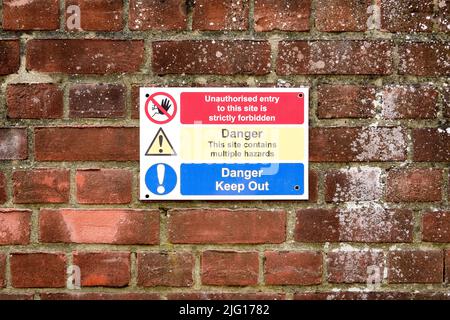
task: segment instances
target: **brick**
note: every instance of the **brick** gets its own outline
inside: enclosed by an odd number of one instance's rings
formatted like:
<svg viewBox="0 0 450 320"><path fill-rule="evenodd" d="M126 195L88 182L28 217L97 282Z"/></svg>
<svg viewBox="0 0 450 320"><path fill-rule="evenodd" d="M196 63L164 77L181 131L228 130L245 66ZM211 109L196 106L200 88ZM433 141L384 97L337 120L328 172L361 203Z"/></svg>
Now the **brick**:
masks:
<svg viewBox="0 0 450 320"><path fill-rule="evenodd" d="M180 210L169 211L168 225L169 239L170 243L229 243L227 244L248 243L254 244L261 243L281 243L285 241L286 235L285 231L286 221L286 213L280 210L270 211L248 210L235 211L223 210Z"/></svg>
<svg viewBox="0 0 450 320"><path fill-rule="evenodd" d="M390 74L392 71L392 47L390 42L384 41L341 41L281 41L279 44L279 51L277 63L277 74L282 75L309 74L331 74L354 75L377 75Z"/></svg>
<svg viewBox="0 0 450 320"><path fill-rule="evenodd" d="M375 107L374 102L376 98L376 90L372 87L352 85L320 85L318 88L318 97L317 114L319 118L331 119L336 118L369 118L375 115Z"/></svg>
<svg viewBox="0 0 450 320"><path fill-rule="evenodd" d="M7 86L6 95L6 102L8 110L7 117L14 119L55 119L62 118L63 114L63 91L55 84L12 84Z"/></svg>
<svg viewBox="0 0 450 320"><path fill-rule="evenodd" d="M121 31L123 28L123 0L69 0L65 2L66 4L66 21L75 13L72 12L68 13L67 10L70 6L75 5L79 7L81 13L80 26L82 31ZM66 22L66 31L68 29Z"/></svg>
<svg viewBox="0 0 450 320"><path fill-rule="evenodd" d="M1 301L5 300L6 301L25 300L32 300L34 299L34 295L32 294L11 294L3 293L5 294L0 294L0 299Z"/></svg>
<svg viewBox="0 0 450 320"><path fill-rule="evenodd" d="M444 268L443 263L443 252L440 250L409 250L407 251L391 251L388 255L388 282L392 284L399 283L443 283L443 272Z"/></svg>
<svg viewBox="0 0 450 320"><path fill-rule="evenodd" d="M35 156L38 161L137 161L139 158L139 132L138 128L126 127L54 127L48 128L42 127L40 128L35 128Z"/></svg>
<svg viewBox="0 0 450 320"><path fill-rule="evenodd" d="M113 84L83 84L81 85L75 85L70 88L69 97L70 103L70 118L120 118L125 116L125 101L126 89L123 85Z"/></svg>
<svg viewBox="0 0 450 320"><path fill-rule="evenodd" d="M11 280L12 286L16 288L61 288L66 286L66 256L62 253L14 253L10 255Z"/></svg>
<svg viewBox="0 0 450 320"><path fill-rule="evenodd" d="M192 292L184 293L170 293L166 296L168 300L232 300L236 301L243 300L285 300L285 294L281 293L266 293L262 292L252 293L239 293L217 292Z"/></svg>
<svg viewBox="0 0 450 320"><path fill-rule="evenodd" d="M7 187L7 183L6 178L3 172L0 172L0 204L2 204L6 202L7 200L7 192L6 194Z"/></svg>
<svg viewBox="0 0 450 320"><path fill-rule="evenodd" d="M438 169L426 168L428 169L416 169L396 170L392 170L388 172L386 184L386 200L392 202L429 202L442 200L442 170Z"/></svg>
<svg viewBox="0 0 450 320"><path fill-rule="evenodd" d="M312 128L310 131L310 161L315 162L351 162L374 161L399 161L406 160L407 150L407 139L405 130L400 127L337 127L335 128Z"/></svg>
<svg viewBox="0 0 450 320"><path fill-rule="evenodd" d="M184 253L179 252L175 253L157 252L140 252L137 257L138 270L137 281L139 286L150 287L160 286L183 287L188 287L193 285L193 277L194 259L191 253L186 252Z"/></svg>
<svg viewBox="0 0 450 320"><path fill-rule="evenodd" d="M443 0L439 2L438 3L438 16L437 21L439 25L441 31L446 32L450 32L450 4L449 0Z"/></svg>
<svg viewBox="0 0 450 320"><path fill-rule="evenodd" d="M444 117L449 118L450 118L450 86L445 86L443 89L442 95L443 105L443 111ZM450 4L449 7L450 9Z"/></svg>
<svg viewBox="0 0 450 320"><path fill-rule="evenodd" d="M32 40L28 41L26 58L27 64L27 70L51 73L84 74L104 74L127 73L138 72L144 61L144 42L141 40L108 40L86 39L46 39L42 40Z"/></svg>
<svg viewBox="0 0 450 320"><path fill-rule="evenodd" d="M306 209L298 210L296 214L296 224L294 233L294 237L297 242L317 243L324 242L339 242L343 241L352 242L371 242L375 243L392 242L412 242L413 236L413 225L412 212L408 210L396 209L385 209L378 205L355 205L354 207L339 210L331 209Z"/></svg>
<svg viewBox="0 0 450 320"><path fill-rule="evenodd" d="M28 155L28 150L27 143L28 145L27 134L26 129L22 128L0 128L0 160L22 160L27 159Z"/></svg>
<svg viewBox="0 0 450 320"><path fill-rule="evenodd" d="M450 242L450 211L438 211L436 212L428 212L424 213L422 220L422 241L437 242Z"/></svg>
<svg viewBox="0 0 450 320"><path fill-rule="evenodd" d="M434 9L433 0L423 0L419 1L413 0L408 0L400 2L395 0L382 0L380 8L381 10L381 29L393 32L432 32L433 27Z"/></svg>
<svg viewBox="0 0 450 320"><path fill-rule="evenodd" d="M450 282L450 250L446 250L445 253L445 263L444 261L445 269L445 282L448 283Z"/></svg>
<svg viewBox="0 0 450 320"><path fill-rule="evenodd" d="M96 169L92 170L78 170L76 175L77 191L77 202L85 204L123 204L130 203L132 198L132 172L127 170L113 169Z"/></svg>
<svg viewBox="0 0 450 320"><path fill-rule="evenodd" d="M259 261L257 252L206 251L202 253L201 262L201 274L202 284L206 285L229 286L252 286L258 284L258 279Z"/></svg>
<svg viewBox="0 0 450 320"><path fill-rule="evenodd" d="M368 22L369 16L368 9L372 4L372 0L319 0L316 4L316 27L319 31L330 32L352 31L357 32L368 30Z"/></svg>
<svg viewBox="0 0 450 320"><path fill-rule="evenodd" d="M98 286L109 287L123 287L128 285L130 281L130 252L75 252L73 256L73 263L80 268L81 274L81 286L88 287Z"/></svg>
<svg viewBox="0 0 450 320"><path fill-rule="evenodd" d="M6 255L2 254L0 254L0 288L2 288L6 286Z"/></svg>
<svg viewBox="0 0 450 320"><path fill-rule="evenodd" d="M126 100L126 88L120 84L81 84L72 86L69 93L70 117L73 118L120 118L125 116Z"/></svg>
<svg viewBox="0 0 450 320"><path fill-rule="evenodd" d="M107 210L82 210L62 209L58 210L42 209L40 212L39 221L40 231L39 236L40 242L47 243L85 243L114 244L155 244L159 243L159 211L153 210L144 211L144 210L113 209Z"/></svg>
<svg viewBox="0 0 450 320"><path fill-rule="evenodd" d="M311 0L296 0L288 1L266 0L255 0L254 11L255 31L270 31L274 30L287 31L308 31L310 27L309 24L309 20L311 13Z"/></svg>
<svg viewBox="0 0 450 320"><path fill-rule="evenodd" d="M161 41L153 42L153 71L158 74L162 75L167 74L209 74L226 75L243 74L262 75L267 74L270 70L270 64L271 50L268 41L248 41L244 40L228 41L211 41L207 40L195 41L190 41Z"/></svg>
<svg viewBox="0 0 450 320"><path fill-rule="evenodd" d="M414 129L412 134L413 138L413 155L414 161L422 161L445 162L450 162L450 133L449 129L421 128L419 129Z"/></svg>
<svg viewBox="0 0 450 320"><path fill-rule="evenodd" d="M429 119L437 117L438 109L438 93L434 88L422 86L388 86L383 89L380 94L381 100L381 116L386 119Z"/></svg>
<svg viewBox="0 0 450 320"><path fill-rule="evenodd" d="M193 12L193 24L192 26L193 30L209 31L228 30L248 30L249 2L246 0L242 1L238 0L210 1L206 0L196 0Z"/></svg>
<svg viewBox="0 0 450 320"><path fill-rule="evenodd" d="M309 198L308 202L317 202L318 198L318 191L319 177L317 171L311 170L309 170Z"/></svg>
<svg viewBox="0 0 450 320"><path fill-rule="evenodd" d="M409 292L356 292L341 291L337 292L310 292L294 293L294 300L410 300L414 298L414 294Z"/></svg>
<svg viewBox="0 0 450 320"><path fill-rule="evenodd" d="M332 170L327 171L325 175L325 201L330 202L364 201L378 200L382 197L383 191L381 180L382 171L380 168L366 167L353 167L348 169Z"/></svg>
<svg viewBox="0 0 450 320"><path fill-rule="evenodd" d="M22 2L19 2L15 0L3 0L3 29L8 30L55 30L59 29L59 0L34 0Z"/></svg>
<svg viewBox="0 0 450 320"><path fill-rule="evenodd" d="M0 59L0 75L4 75L16 73L18 71L20 63L20 52L19 41L15 40L0 40L0 55L3 59Z"/></svg>
<svg viewBox="0 0 450 320"><path fill-rule="evenodd" d="M15 171L13 174L13 182L14 202L21 204L44 203L66 203L69 201L70 183L70 173L68 170L40 169L27 171Z"/></svg>
<svg viewBox="0 0 450 320"><path fill-rule="evenodd" d="M156 293L136 293L132 292L128 293L114 293L80 292L72 292L68 293L40 293L40 300L58 300L69 301L84 300L82 301L91 300L107 300L145 300L157 300L161 299L160 295Z"/></svg>
<svg viewBox="0 0 450 320"><path fill-rule="evenodd" d="M150 30L158 30L162 31L173 30L187 30L187 2L184 0L169 0L165 1L155 0L130 0L129 8L129 26L130 30L137 30L141 31Z"/></svg>
<svg viewBox="0 0 450 320"><path fill-rule="evenodd" d="M31 215L31 210L5 209L0 209L0 245L25 245L29 243L30 239Z"/></svg>
<svg viewBox="0 0 450 320"><path fill-rule="evenodd" d="M381 282L384 272L384 255L382 251L378 250L363 251L353 250L351 251L332 251L327 254L327 269L328 273L327 278L328 282L333 283L367 283L369 278L372 274L371 268L375 268L380 276L380 280Z"/></svg>
<svg viewBox="0 0 450 320"><path fill-rule="evenodd" d="M450 74L450 65L448 62L450 59L450 45L447 43L430 42L426 43L406 43L399 46L399 57L400 61L399 70L399 74L405 75L428 76L432 77L435 76L445 76Z"/></svg>
<svg viewBox="0 0 450 320"><path fill-rule="evenodd" d="M296 252L281 252L271 251L264 254L265 259L264 268L265 283L269 285L309 285L320 284L322 281L322 254L319 252L308 251Z"/></svg>

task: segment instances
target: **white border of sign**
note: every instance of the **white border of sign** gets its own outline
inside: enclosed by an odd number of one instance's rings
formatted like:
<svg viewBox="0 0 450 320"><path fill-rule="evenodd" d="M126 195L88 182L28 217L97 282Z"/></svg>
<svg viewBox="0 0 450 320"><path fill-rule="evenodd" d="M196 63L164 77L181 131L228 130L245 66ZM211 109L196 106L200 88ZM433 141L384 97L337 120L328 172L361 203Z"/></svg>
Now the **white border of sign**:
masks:
<svg viewBox="0 0 450 320"><path fill-rule="evenodd" d="M283 88L256 88L234 87L227 88L213 87L204 88L200 87L196 88L170 87L145 87L140 89L140 192L140 200L145 201L176 200L207 200L237 201L246 200L309 200L309 87ZM180 190L180 164L185 163L271 163L274 161L268 161L258 160L253 162L236 159L229 161L223 161L219 160L211 161L202 160L196 161L183 161L180 157L180 148L181 128L190 126L195 127L203 124L181 124L180 119L180 94L183 92L242 92L246 93L279 92L288 92L303 93L305 102L304 111L304 124L281 124L259 125L244 125L247 127L275 126L286 127L301 127L305 128L304 152L305 156L304 162L298 161L304 165L304 194L300 195L211 195L191 196L181 195ZM151 95L158 92L163 92L170 93L176 101L178 108L177 112L173 120L168 123L161 125L156 124L150 121L145 112L145 106L147 99L146 95ZM156 195L149 192L145 182L145 176L148 169L153 165L162 162L169 165L174 168L178 178L177 184L174 190L166 195ZM167 135L173 147L179 155L176 156L159 156L153 157L145 155L154 136L161 127ZM292 163L296 161L287 161L277 160L278 163ZM205 126L218 126L221 124L205 124Z"/></svg>

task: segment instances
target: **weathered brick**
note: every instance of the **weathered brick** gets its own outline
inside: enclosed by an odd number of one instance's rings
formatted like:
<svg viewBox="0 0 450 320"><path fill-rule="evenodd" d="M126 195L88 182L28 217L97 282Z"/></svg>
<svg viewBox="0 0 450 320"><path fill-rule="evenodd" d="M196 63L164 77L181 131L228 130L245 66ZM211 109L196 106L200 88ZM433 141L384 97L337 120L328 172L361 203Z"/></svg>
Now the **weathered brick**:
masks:
<svg viewBox="0 0 450 320"><path fill-rule="evenodd" d="M0 204L1 204L5 203L7 199L7 195L6 191L7 187L7 183L6 178L3 172L0 172Z"/></svg>
<svg viewBox="0 0 450 320"><path fill-rule="evenodd" d="M69 201L70 183L69 170L49 169L36 169L38 170L22 171L15 171L13 174L13 178L14 202L23 204L40 203L66 203Z"/></svg>
<svg viewBox="0 0 450 320"><path fill-rule="evenodd" d="M264 274L265 278L265 283L269 285L309 285L320 284L322 281L322 254L319 252L308 251L296 252L274 251L265 252Z"/></svg>
<svg viewBox="0 0 450 320"><path fill-rule="evenodd" d="M201 262L201 274L202 284L209 285L218 285L249 286L256 285L258 281L258 273L259 267L258 252L210 251L206 251L202 253Z"/></svg>
<svg viewBox="0 0 450 320"><path fill-rule="evenodd" d="M369 17L368 8L372 5L372 0L319 0L316 4L316 28L321 31L329 32L352 31L364 31L368 29L368 21Z"/></svg>
<svg viewBox="0 0 450 320"><path fill-rule="evenodd" d="M312 128L310 131L310 161L315 162L350 162L373 161L397 161L406 160L407 148L407 142L406 133L404 129L400 127L338 127L334 128Z"/></svg>
<svg viewBox="0 0 450 320"><path fill-rule="evenodd" d="M307 201L312 202L317 202L318 198L318 187L319 179L318 172L313 170L309 170L309 200Z"/></svg>
<svg viewBox="0 0 450 320"><path fill-rule="evenodd" d="M396 209L389 210L383 208L379 205L356 205L350 208L337 210L333 209L303 209L297 211L297 219L294 234L295 240L299 242L337 242L341 241L356 242L411 242L413 238L413 225L412 212L408 210Z"/></svg>
<svg viewBox="0 0 450 320"><path fill-rule="evenodd" d="M0 245L25 245L29 243L30 239L31 217L31 210L5 209L0 209Z"/></svg>
<svg viewBox="0 0 450 320"><path fill-rule="evenodd" d="M144 42L141 40L109 40L87 39L45 39L43 40L32 40L28 41L26 58L28 70L51 73L86 74L104 74L127 73L138 72L144 60Z"/></svg>
<svg viewBox="0 0 450 320"><path fill-rule="evenodd" d="M381 183L382 170L380 168L366 167L353 167L348 169L332 170L327 171L325 175L325 201L330 202L363 201L379 200L382 196L383 190Z"/></svg>
<svg viewBox="0 0 450 320"><path fill-rule="evenodd" d="M337 292L303 292L294 294L294 299L297 300L410 300L414 298L414 294L409 292L356 292L341 291Z"/></svg>
<svg viewBox="0 0 450 320"><path fill-rule="evenodd" d="M356 250L346 251L338 250L340 251L333 251L327 254L327 269L328 273L327 278L329 283L365 283L368 281L368 277L372 275L371 268L375 268L380 276L380 281L382 280L384 269L384 256L383 252L379 250L361 251Z"/></svg>
<svg viewBox="0 0 450 320"><path fill-rule="evenodd" d="M138 128L126 127L54 127L48 128L42 127L40 128L35 128L35 156L38 161L131 161L139 159L139 132Z"/></svg>
<svg viewBox="0 0 450 320"><path fill-rule="evenodd" d="M242 211L216 210L174 210L169 212L169 219L168 223L169 237L170 242L175 243L227 243L231 244L238 243L280 243L284 241L286 236L285 230L286 220L286 213L280 210L270 211L240 210Z"/></svg>
<svg viewBox="0 0 450 320"><path fill-rule="evenodd" d="M193 285L193 277L194 259L191 253L185 252L170 253L162 252L140 252L137 257L138 270L137 281L139 286L149 287L160 286L183 287L188 287Z"/></svg>
<svg viewBox="0 0 450 320"><path fill-rule="evenodd" d="M309 20L311 12L311 0L296 0L288 1L266 0L255 0L254 11L255 31L270 31L274 30L289 31L308 31L310 27L309 24Z"/></svg>
<svg viewBox="0 0 450 320"><path fill-rule="evenodd" d="M126 93L126 88L120 84L81 84L72 86L69 93L70 117L75 118L117 118L124 117L126 105L125 99Z"/></svg>
<svg viewBox="0 0 450 320"><path fill-rule="evenodd" d="M5 287L6 283L6 255L2 254L0 254L0 288Z"/></svg>
<svg viewBox="0 0 450 320"><path fill-rule="evenodd" d="M381 29L393 32L431 32L433 27L434 7L433 0L423 0L419 1L413 0L400 1L394 0L381 0Z"/></svg>
<svg viewBox="0 0 450 320"><path fill-rule="evenodd" d="M387 184L386 197L387 201L394 202L429 202L442 200L442 170L438 169L426 168L428 169L408 169L404 170L398 169L389 171L388 174L386 184Z"/></svg>
<svg viewBox="0 0 450 320"><path fill-rule="evenodd" d="M58 210L42 209L40 213L39 220L40 233L39 236L40 242L49 243L95 243L118 244L155 244L159 243L159 211L127 210L82 210L62 209Z"/></svg>
<svg viewBox="0 0 450 320"><path fill-rule="evenodd" d="M338 118L369 118L375 115L375 106L374 102L376 98L376 91L374 87L351 85L320 85L318 88L318 97L317 114L319 118L325 118L329 119Z"/></svg>
<svg viewBox="0 0 450 320"><path fill-rule="evenodd" d="M22 128L0 128L0 160L20 160L27 159L28 155L28 149L27 144L28 142L26 129Z"/></svg>
<svg viewBox="0 0 450 320"><path fill-rule="evenodd" d="M130 203L132 198L132 175L131 171L118 169L92 169L88 170L78 170L76 175L77 191L77 202L85 204L123 204Z"/></svg>
<svg viewBox="0 0 450 320"><path fill-rule="evenodd" d="M5 75L15 73L18 71L20 63L20 52L19 41L15 40L0 40L0 57L2 57L0 60L0 75Z"/></svg>
<svg viewBox="0 0 450 320"><path fill-rule="evenodd" d="M62 253L14 253L10 255L11 280L12 286L16 288L61 288L66 286L66 256Z"/></svg>
<svg viewBox="0 0 450 320"><path fill-rule="evenodd" d="M437 100L438 102L438 93L433 87L417 86L387 86L380 92L381 104L381 116L386 119L428 119L437 117L438 109Z"/></svg>
<svg viewBox="0 0 450 320"><path fill-rule="evenodd" d="M7 86L6 95L6 102L8 110L7 117L15 119L55 119L63 117L63 91L55 84L12 84Z"/></svg>
<svg viewBox="0 0 450 320"><path fill-rule="evenodd" d="M0 300L3 301L3 300L7 301L12 300L10 301L21 300L32 300L34 299L34 295L32 294L15 294L1 293L0 296Z"/></svg>
<svg viewBox="0 0 450 320"><path fill-rule="evenodd" d="M412 134L413 138L413 156L415 161L423 161L446 162L450 162L450 129L421 128L419 129L414 129Z"/></svg>
<svg viewBox="0 0 450 320"><path fill-rule="evenodd" d="M389 283L443 283L443 272L444 268L443 261L444 259L442 250L409 250L405 251L390 251L388 255L388 279Z"/></svg>
<svg viewBox="0 0 450 320"><path fill-rule="evenodd" d="M428 212L424 213L422 220L422 241L439 242L450 242L450 212L446 211L439 211L435 212Z"/></svg>
<svg viewBox="0 0 450 320"><path fill-rule="evenodd" d="M444 117L450 118L450 86L446 85L448 86L444 86L442 94L443 106L443 113ZM450 4L449 7L450 9Z"/></svg>
<svg viewBox="0 0 450 320"><path fill-rule="evenodd" d="M249 1L245 0L226 0L220 1L196 0L193 13L193 24L192 26L193 30L211 31L224 30L247 30L249 21L248 19L249 13Z"/></svg>
<svg viewBox="0 0 450 320"><path fill-rule="evenodd" d="M442 0L438 2L438 18L437 20L441 31L446 32L450 32L450 4L449 0Z"/></svg>
<svg viewBox="0 0 450 320"><path fill-rule="evenodd" d="M214 74L223 75L246 74L262 75L267 74L270 70L270 62L271 50L268 41L248 41L244 40L228 41L215 41L203 40L201 41L161 41L153 42L153 71L158 74Z"/></svg>
<svg viewBox="0 0 450 320"><path fill-rule="evenodd" d="M170 30L187 30L187 4L185 0L169 0L165 1L155 0L130 0L129 8L129 26L130 30L138 30L142 31L147 30L159 30L163 31Z"/></svg>
<svg viewBox="0 0 450 320"><path fill-rule="evenodd" d="M285 300L285 294L281 293L267 293L263 292L249 293L239 293L217 292L195 292L183 293L170 293L166 296L168 300L233 300L237 301L242 300Z"/></svg>
<svg viewBox="0 0 450 320"><path fill-rule="evenodd" d="M445 269L445 279L446 283L449 283L450 281L450 250L446 250L445 253L445 263L444 261Z"/></svg>
<svg viewBox="0 0 450 320"><path fill-rule="evenodd" d="M281 41L279 44L279 51L277 65L277 74L282 75L311 74L373 75L391 74L392 70L392 52L390 42L384 41L339 41Z"/></svg>
<svg viewBox="0 0 450 320"><path fill-rule="evenodd" d="M82 31L119 31L123 29L123 0L69 0L65 2L66 6L66 22L75 12L68 12L68 7L75 5L79 7L81 15L80 26ZM69 30L66 24L66 30Z"/></svg>
<svg viewBox="0 0 450 320"><path fill-rule="evenodd" d="M445 76L450 74L450 65L448 62L450 59L450 45L447 43L429 42L427 43L406 43L399 46L399 57L400 61L399 70L399 74L422 76Z"/></svg>
<svg viewBox="0 0 450 320"><path fill-rule="evenodd" d="M59 0L33 0L29 1L3 0L3 29L8 30L55 30L59 29Z"/></svg>
<svg viewBox="0 0 450 320"><path fill-rule="evenodd" d="M86 301L87 300L115 300L113 301L122 300L160 300L161 298L159 294L155 293L140 293L142 292L136 293L133 292L129 293L111 293L89 292L72 292L68 293L40 293L40 300L61 300L65 301L80 300Z"/></svg>
<svg viewBox="0 0 450 320"><path fill-rule="evenodd" d="M130 281L130 252L75 252L73 256L73 263L80 268L81 274L81 286L90 287L94 286L115 287L123 287L128 285Z"/></svg>

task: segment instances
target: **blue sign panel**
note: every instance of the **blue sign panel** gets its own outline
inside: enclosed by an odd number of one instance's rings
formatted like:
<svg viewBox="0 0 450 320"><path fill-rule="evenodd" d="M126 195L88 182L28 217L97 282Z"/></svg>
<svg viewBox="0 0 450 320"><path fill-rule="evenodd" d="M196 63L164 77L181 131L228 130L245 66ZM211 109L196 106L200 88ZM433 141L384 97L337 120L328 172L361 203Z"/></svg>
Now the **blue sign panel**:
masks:
<svg viewBox="0 0 450 320"><path fill-rule="evenodd" d="M213 195L220 196L243 196L256 195L261 196L268 195L303 195L305 191L304 180L304 165L300 163L253 164L234 164L225 163L221 164L181 164L180 174L181 194L191 196Z"/></svg>

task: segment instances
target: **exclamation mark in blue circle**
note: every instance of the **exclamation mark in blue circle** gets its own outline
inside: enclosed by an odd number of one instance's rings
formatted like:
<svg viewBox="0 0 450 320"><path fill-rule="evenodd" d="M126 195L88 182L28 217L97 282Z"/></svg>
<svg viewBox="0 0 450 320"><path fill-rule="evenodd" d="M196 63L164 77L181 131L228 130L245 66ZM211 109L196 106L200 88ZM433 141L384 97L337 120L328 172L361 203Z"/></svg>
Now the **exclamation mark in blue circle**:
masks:
<svg viewBox="0 0 450 320"><path fill-rule="evenodd" d="M147 187L153 194L160 195L165 195L173 191L177 183L177 176L175 171L172 167L168 165L163 163L159 163L154 165L149 168L146 174L145 178L145 182Z"/></svg>

